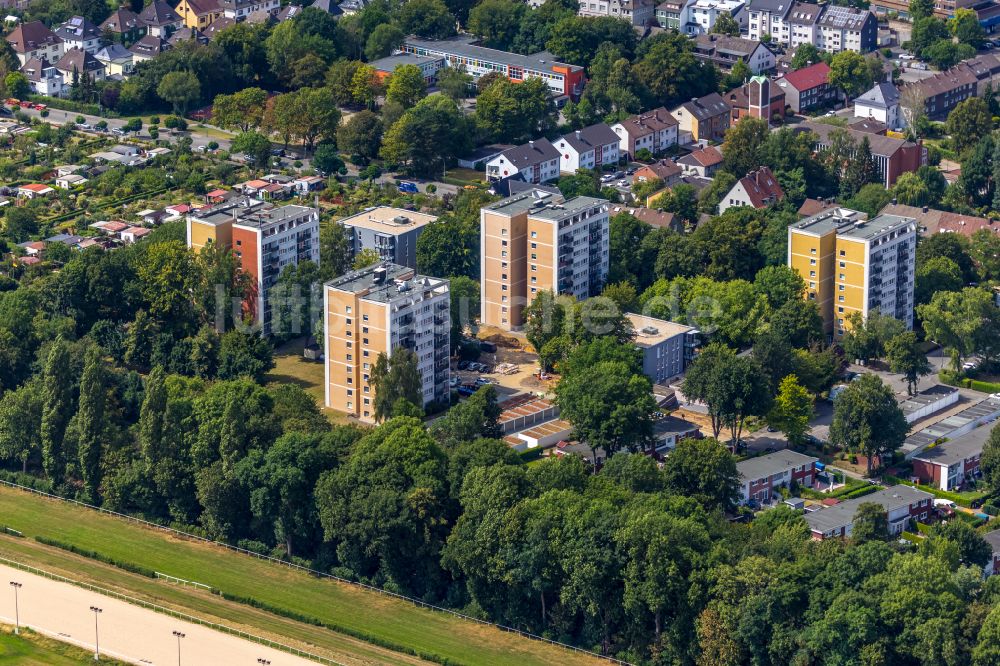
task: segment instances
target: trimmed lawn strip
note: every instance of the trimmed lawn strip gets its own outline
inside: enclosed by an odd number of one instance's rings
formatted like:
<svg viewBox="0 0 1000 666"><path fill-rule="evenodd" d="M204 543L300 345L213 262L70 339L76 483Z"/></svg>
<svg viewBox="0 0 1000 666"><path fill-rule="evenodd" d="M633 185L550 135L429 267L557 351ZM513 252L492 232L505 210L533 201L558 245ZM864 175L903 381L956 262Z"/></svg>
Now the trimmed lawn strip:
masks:
<svg viewBox="0 0 1000 666"><path fill-rule="evenodd" d="M228 551L217 546L184 540L84 508L5 487L0 488L0 512L6 524L30 537L40 535L176 577L209 585L232 595L254 598L264 603L383 640L465 664L504 665L599 663L594 657L525 638L441 612L420 608L407 602Z"/></svg>
<svg viewBox="0 0 1000 666"><path fill-rule="evenodd" d="M12 664L38 666L66 666L93 663L93 653L85 649L44 636L22 626L20 635L15 635L13 626L0 625L0 665ZM102 655L101 663L113 666L125 666L125 662L108 658Z"/></svg>

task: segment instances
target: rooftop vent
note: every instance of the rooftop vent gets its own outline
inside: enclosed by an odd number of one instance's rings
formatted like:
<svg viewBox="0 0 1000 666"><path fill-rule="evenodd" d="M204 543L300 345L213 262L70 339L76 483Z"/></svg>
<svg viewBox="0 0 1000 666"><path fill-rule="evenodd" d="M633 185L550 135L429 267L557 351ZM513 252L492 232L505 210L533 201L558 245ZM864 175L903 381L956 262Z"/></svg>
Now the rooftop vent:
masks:
<svg viewBox="0 0 1000 666"><path fill-rule="evenodd" d="M403 215L400 215L393 217L392 222L398 225L405 225L410 223L411 221L409 217Z"/></svg>
<svg viewBox="0 0 1000 666"><path fill-rule="evenodd" d="M659 332L658 328L651 326L646 326L641 329L641 333L645 335L651 335L649 336L657 335Z"/></svg>
<svg viewBox="0 0 1000 666"><path fill-rule="evenodd" d="M387 273L387 269L383 267L378 267L373 272L373 280L374 284L382 284L386 281Z"/></svg>

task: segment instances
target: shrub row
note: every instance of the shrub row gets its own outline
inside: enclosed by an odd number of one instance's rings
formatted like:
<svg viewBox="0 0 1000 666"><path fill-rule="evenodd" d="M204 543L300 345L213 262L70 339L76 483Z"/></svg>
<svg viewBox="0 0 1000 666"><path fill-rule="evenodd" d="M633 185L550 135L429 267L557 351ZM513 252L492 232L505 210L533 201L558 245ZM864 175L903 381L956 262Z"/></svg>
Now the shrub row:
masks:
<svg viewBox="0 0 1000 666"><path fill-rule="evenodd" d="M939 380L946 384L953 386L967 388L986 393L995 393L1000 392L1000 383L988 382L957 376L953 372L946 370L939 371Z"/></svg>
<svg viewBox="0 0 1000 666"><path fill-rule="evenodd" d="M35 536L34 539L40 543L49 546L54 547L113 566L117 568L149 578L156 578L156 573L151 569L129 562L119 560L91 550L82 549L74 545L46 537L42 536Z"/></svg>
<svg viewBox="0 0 1000 666"><path fill-rule="evenodd" d="M0 470L0 479L12 483L50 494L55 494L51 481L28 474L6 470Z"/></svg>
<svg viewBox="0 0 1000 666"><path fill-rule="evenodd" d="M878 491L878 487L872 484L870 484L865 486L852 488L847 492L837 495L837 499L846 500L864 496Z"/></svg>
<svg viewBox="0 0 1000 666"><path fill-rule="evenodd" d="M56 98L40 95L28 95L29 101L45 104L48 108L97 116L112 117L116 117L116 115L98 105L79 102L62 98Z"/></svg>
<svg viewBox="0 0 1000 666"><path fill-rule="evenodd" d="M19 531L9 527L5 525L0 525L0 533L1 533L16 537L23 537L23 534Z"/></svg>
<svg viewBox="0 0 1000 666"><path fill-rule="evenodd" d="M412 655L424 660L448 666L456 666L460 663L439 655L416 650L407 646L383 639L364 632L323 621L315 617L306 615L270 604L251 597L230 594L213 588L212 593L220 596L226 600L250 606L282 617L314 626L325 628L335 632L347 635L381 647L405 654Z"/></svg>
<svg viewBox="0 0 1000 666"><path fill-rule="evenodd" d="M979 499L985 498L989 493L977 493L975 497L970 498L967 494L955 493L941 490L932 486L920 484L916 484L910 481L889 475L884 475L882 479L891 484L898 485L898 484L907 485L932 494L937 498L950 500L961 506L970 508Z"/></svg>

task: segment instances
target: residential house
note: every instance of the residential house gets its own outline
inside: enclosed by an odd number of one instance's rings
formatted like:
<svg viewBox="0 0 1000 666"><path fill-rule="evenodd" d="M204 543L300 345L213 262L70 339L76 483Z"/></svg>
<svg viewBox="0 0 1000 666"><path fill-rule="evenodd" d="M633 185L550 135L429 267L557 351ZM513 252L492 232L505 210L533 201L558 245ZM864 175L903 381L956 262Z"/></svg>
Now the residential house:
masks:
<svg viewBox="0 0 1000 666"><path fill-rule="evenodd" d="M64 50L79 49L94 54L100 48L101 30L87 18L80 16L73 16L66 22L56 28L55 33L64 43Z"/></svg>
<svg viewBox="0 0 1000 666"><path fill-rule="evenodd" d="M764 119L770 123L773 119L779 121L783 119L785 114L785 94L782 88L765 76L754 76L745 84L726 93L725 98L731 109L731 123L734 124L744 117L748 117Z"/></svg>
<svg viewBox="0 0 1000 666"><path fill-rule="evenodd" d="M984 574L987 576L1000 574L1000 530L992 530L981 535L984 540L991 546L991 556L984 568Z"/></svg>
<svg viewBox="0 0 1000 666"><path fill-rule="evenodd" d="M442 40L430 40L413 37L406 38L400 50L407 53L443 58L449 67L461 67L476 80L488 73L498 73L517 83L532 78L541 78L558 99L577 99L582 91L585 80L584 67L560 62L553 54L545 51L529 55L522 55L478 46L473 39L465 35Z"/></svg>
<svg viewBox="0 0 1000 666"><path fill-rule="evenodd" d="M849 50L860 53L867 53L876 49L878 45L878 22L872 11L853 7L825 4L818 22L820 42L814 45L821 50L833 53Z"/></svg>
<svg viewBox="0 0 1000 666"><path fill-rule="evenodd" d="M82 81L85 77L92 81L99 81L105 79L105 69L103 64L90 53L76 48L66 51L59 61L55 64L55 68L61 73L65 84L69 86L78 81Z"/></svg>
<svg viewBox="0 0 1000 666"><path fill-rule="evenodd" d="M56 178L55 181L56 186L62 189L71 189L75 187L80 186L88 182L88 179L78 174L67 174Z"/></svg>
<svg viewBox="0 0 1000 666"><path fill-rule="evenodd" d="M899 109L899 90L893 85L885 80L877 84L870 90L864 94L854 99L854 118L870 118L886 124L884 126L894 129L903 127L905 123Z"/></svg>
<svg viewBox="0 0 1000 666"><path fill-rule="evenodd" d="M223 16L213 21L208 27L206 27L202 32L210 41L222 31L231 26L236 24L236 20L225 16Z"/></svg>
<svg viewBox="0 0 1000 666"><path fill-rule="evenodd" d="M703 62L715 65L724 71L729 72L736 63L741 61L745 63L753 74L759 74L773 70L775 66L775 55L767 46L760 42L741 38L712 33L713 34L700 34L694 37L694 56Z"/></svg>
<svg viewBox="0 0 1000 666"><path fill-rule="evenodd" d="M866 118L860 118L848 123L847 127L853 130L863 133L868 134L887 135L888 130L885 124L874 119Z"/></svg>
<svg viewBox="0 0 1000 666"><path fill-rule="evenodd" d="M927 150L922 144L887 136L871 135L822 123L807 121L798 126L798 129L810 131L817 135L818 139L816 146L818 150L829 146L829 135L836 130L843 131L858 145L867 137L873 157L883 185L888 188L892 186L902 173L915 171L921 166L927 164Z"/></svg>
<svg viewBox="0 0 1000 666"><path fill-rule="evenodd" d="M749 458L736 464L739 477L741 502L746 503L752 500L759 504L767 504L775 497L779 488L789 488L793 485L811 487L815 480L818 458L793 451L789 449L785 449L760 456Z"/></svg>
<svg viewBox="0 0 1000 666"><path fill-rule="evenodd" d="M203 30L223 15L223 10L219 0L181 0L174 10L182 17L184 25L188 28L195 30Z"/></svg>
<svg viewBox="0 0 1000 666"><path fill-rule="evenodd" d="M152 35L145 35L130 46L129 50L133 55L133 60L134 66L140 62L154 58L161 53L172 48L172 46L160 37Z"/></svg>
<svg viewBox="0 0 1000 666"><path fill-rule="evenodd" d="M685 8L687 13L686 20L682 25L682 33L690 35L710 33L719 17L725 14L731 15L742 27L745 21L744 0L692 0Z"/></svg>
<svg viewBox="0 0 1000 666"><path fill-rule="evenodd" d="M27 78L30 89L37 94L55 97L61 96L64 92L65 84L62 74L47 61L36 58L31 58L19 69Z"/></svg>
<svg viewBox="0 0 1000 666"><path fill-rule="evenodd" d="M924 236L928 236L938 233L955 233L970 237L979 230L985 229L1000 235L1000 224L997 220L958 213L944 211L932 208L911 206L895 203L891 203L883 208L881 213L913 218L917 222L919 233Z"/></svg>
<svg viewBox="0 0 1000 666"><path fill-rule="evenodd" d="M27 256L34 257L40 257L45 249L45 241L26 241L24 242L18 243L18 247L22 248Z"/></svg>
<svg viewBox="0 0 1000 666"><path fill-rule="evenodd" d="M261 10L268 12L276 12L280 7L280 0L220 0L224 17L233 19L235 21L240 21L244 20L254 12Z"/></svg>
<svg viewBox="0 0 1000 666"><path fill-rule="evenodd" d="M665 0L656 7L655 14L656 23L663 29L676 30L679 32L685 32L683 27L688 21L688 15L686 7L692 0Z"/></svg>
<svg viewBox="0 0 1000 666"><path fill-rule="evenodd" d="M57 62L64 52L64 46L62 40L40 21L30 21L19 25L4 38L13 50L20 64L23 65L34 57L42 61Z"/></svg>
<svg viewBox="0 0 1000 666"><path fill-rule="evenodd" d="M344 14L344 12L341 8L336 0L315 0L308 6L338 17Z"/></svg>
<svg viewBox="0 0 1000 666"><path fill-rule="evenodd" d="M936 0L933 4L933 16L945 20L953 18L956 10L962 8L973 9L979 17L981 24L986 28L988 24L988 16L992 13L989 9L994 7L993 3L984 3L980 0ZM895 12L901 19L912 21L912 17L909 13L909 3L905 0L873 0L870 4L871 10L881 17L885 17L890 12Z"/></svg>
<svg viewBox="0 0 1000 666"><path fill-rule="evenodd" d="M302 176L293 181L294 191L300 195L304 195L324 189L326 185L325 180L318 176Z"/></svg>
<svg viewBox="0 0 1000 666"><path fill-rule="evenodd" d="M980 475L980 461L984 446L992 431L991 427L983 426L961 436L927 448L912 458L914 476L923 484L933 486L943 491L959 490L968 483L974 482Z"/></svg>
<svg viewBox="0 0 1000 666"><path fill-rule="evenodd" d="M99 62L104 65L106 77L125 77L131 75L134 70L133 60L135 55L119 43L112 43L98 50L94 57Z"/></svg>
<svg viewBox="0 0 1000 666"><path fill-rule="evenodd" d="M694 358L698 342L698 332L695 327L633 313L624 313L636 332L634 343L642 354L643 360L642 366L643 372L654 384L666 384L684 373L688 365Z"/></svg>
<svg viewBox="0 0 1000 666"><path fill-rule="evenodd" d="M67 164L56 167L56 176L59 177L78 173L83 170L83 166L72 164Z"/></svg>
<svg viewBox="0 0 1000 666"><path fill-rule="evenodd" d="M151 233L152 229L145 227L131 226L120 232L120 237L122 241L128 244L132 244Z"/></svg>
<svg viewBox="0 0 1000 666"><path fill-rule="evenodd" d="M767 207L783 199L784 193L780 185L768 167L764 166L751 172L736 182L719 204L720 214L732 207L749 206L758 209Z"/></svg>
<svg viewBox="0 0 1000 666"><path fill-rule="evenodd" d="M154 0L146 6L138 16L139 22L145 26L147 35L166 39L176 30L180 29L184 23L181 16L163 0Z"/></svg>
<svg viewBox="0 0 1000 666"><path fill-rule="evenodd" d="M633 26L644 27L652 24L655 18L655 0L579 0L578 15L586 17L610 17L623 19L630 22Z"/></svg>
<svg viewBox="0 0 1000 666"><path fill-rule="evenodd" d="M762 42L765 36L769 36L773 42L780 44L788 44L789 29L785 19L794 3L790 0L750 0L746 7L747 16L747 25L746 34L749 39Z"/></svg>
<svg viewBox="0 0 1000 666"><path fill-rule="evenodd" d="M278 12L274 15L275 21L279 23L292 20L303 11L303 7L296 5L286 5L278 10ZM326 12L338 16L344 15L337 5L333 5L334 12ZM329 2L325 0L321 0L322 6L330 6ZM314 2L310 7L317 7L318 3Z"/></svg>
<svg viewBox="0 0 1000 666"><path fill-rule="evenodd" d="M172 47L185 42L193 41L203 45L209 43L209 38L204 35L200 30L191 28L184 26L172 33L166 41Z"/></svg>
<svg viewBox="0 0 1000 666"><path fill-rule="evenodd" d="M923 104L925 113L932 120L945 120L951 110L961 102L977 95L980 81L975 72L965 61L947 70L915 82L904 84L900 90L901 108L907 126L914 116L913 106Z"/></svg>
<svg viewBox="0 0 1000 666"><path fill-rule="evenodd" d="M163 222L169 215L165 209L147 209L137 212L136 215L145 226L156 226Z"/></svg>
<svg viewBox="0 0 1000 666"><path fill-rule="evenodd" d="M818 21L825 5L797 1L792 3L784 24L787 29L787 40L781 43L792 52L803 43L817 45L820 40L820 32Z"/></svg>
<svg viewBox="0 0 1000 666"><path fill-rule="evenodd" d="M717 148L713 146L706 146L677 159L677 164L682 168L685 175L691 175L703 178L711 178L720 167L723 162L723 157L721 151Z"/></svg>
<svg viewBox="0 0 1000 666"><path fill-rule="evenodd" d="M712 93L703 97L694 99L679 106L675 109L671 110L671 114L677 119L679 130L687 132L691 135L693 141L721 141L730 125L731 109L724 99L717 93Z"/></svg>
<svg viewBox="0 0 1000 666"><path fill-rule="evenodd" d="M678 121L669 113L665 107L660 107L648 112L632 116L611 126L611 128L620 139L619 144L619 153L633 160L636 152L645 149L655 155L664 151L677 144L677 135Z"/></svg>
<svg viewBox="0 0 1000 666"><path fill-rule="evenodd" d="M247 15L244 20L247 24L254 25L265 25L273 23L275 20L275 15L272 10L262 8L258 8Z"/></svg>
<svg viewBox="0 0 1000 666"><path fill-rule="evenodd" d="M795 113L801 113L812 110L827 104L832 104L836 101L838 91L829 82L830 67L825 63L821 62L790 72L775 81L776 86L782 89L785 94L786 105Z"/></svg>
<svg viewBox="0 0 1000 666"><path fill-rule="evenodd" d="M653 422L653 431L652 435L653 443L652 455L657 458L663 457L675 448L678 442L687 439L698 439L702 437L700 427L696 424L675 416L666 416Z"/></svg>
<svg viewBox="0 0 1000 666"><path fill-rule="evenodd" d="M911 522L927 520L931 515L933 508L931 494L905 485L897 485L888 488L804 514L813 539L820 540L828 538L849 537L852 533L855 514L862 504L875 503L881 505L886 513L889 535L898 536L905 530L909 529Z"/></svg>
<svg viewBox="0 0 1000 666"><path fill-rule="evenodd" d="M676 231L683 231L683 225L678 223L674 214L663 210L650 208L642 206L638 207L617 205L612 207L611 212L612 217L619 214L624 213L630 214L640 221L654 228L669 228Z"/></svg>
<svg viewBox="0 0 1000 666"><path fill-rule="evenodd" d="M542 183L558 178L560 173L561 154L548 139L541 138L505 151L495 158L486 163L486 177L491 181L507 178L518 174L527 182L534 184Z"/></svg>
<svg viewBox="0 0 1000 666"><path fill-rule="evenodd" d="M683 169L674 161L670 159L662 159L639 168L634 174L632 179L633 185L645 182L651 182L657 180L661 180L665 186L669 186L678 181L683 173Z"/></svg>
<svg viewBox="0 0 1000 666"><path fill-rule="evenodd" d="M832 198L828 200L820 199L806 198L802 205L797 209L797 214L800 219L814 216L826 211L837 207L839 205Z"/></svg>
<svg viewBox="0 0 1000 666"><path fill-rule="evenodd" d="M56 191L53 188L43 184L33 184L35 183L22 185L17 188L18 197L25 199L31 199L48 196Z"/></svg>
<svg viewBox="0 0 1000 666"><path fill-rule="evenodd" d="M560 154L560 172L574 174L579 169L600 169L605 165L617 165L619 158L619 137L606 123L599 123L567 134L556 140L555 145Z"/></svg>
<svg viewBox="0 0 1000 666"><path fill-rule="evenodd" d="M126 7L118 7L101 25L102 33L105 32L115 35L119 41L127 44L132 42L145 34L145 25L139 20L139 16Z"/></svg>

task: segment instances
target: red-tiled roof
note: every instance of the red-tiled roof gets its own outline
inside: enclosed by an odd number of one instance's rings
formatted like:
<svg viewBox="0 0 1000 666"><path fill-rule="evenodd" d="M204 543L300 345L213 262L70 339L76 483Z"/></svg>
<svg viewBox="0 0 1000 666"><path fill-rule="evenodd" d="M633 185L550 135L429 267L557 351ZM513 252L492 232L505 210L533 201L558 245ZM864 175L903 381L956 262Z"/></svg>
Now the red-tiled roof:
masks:
<svg viewBox="0 0 1000 666"><path fill-rule="evenodd" d="M722 153L715 146L707 146L703 148L692 152L689 156L695 160L701 165L707 167L719 164L723 161Z"/></svg>
<svg viewBox="0 0 1000 666"><path fill-rule="evenodd" d="M35 192L40 193L48 191L52 189L48 186L43 184L29 184L18 187L21 189Z"/></svg>
<svg viewBox="0 0 1000 666"><path fill-rule="evenodd" d="M821 62L796 71L790 72L784 76L785 80L800 92L817 87L828 82L830 67L825 63Z"/></svg>
<svg viewBox="0 0 1000 666"><path fill-rule="evenodd" d="M206 194L207 197L218 197L223 196L227 194L227 190L221 189L217 189L211 191Z"/></svg>
<svg viewBox="0 0 1000 666"><path fill-rule="evenodd" d="M780 185L768 167L760 167L759 169L750 173L739 181L743 186L754 208L763 208L769 204L784 198L784 193Z"/></svg>

